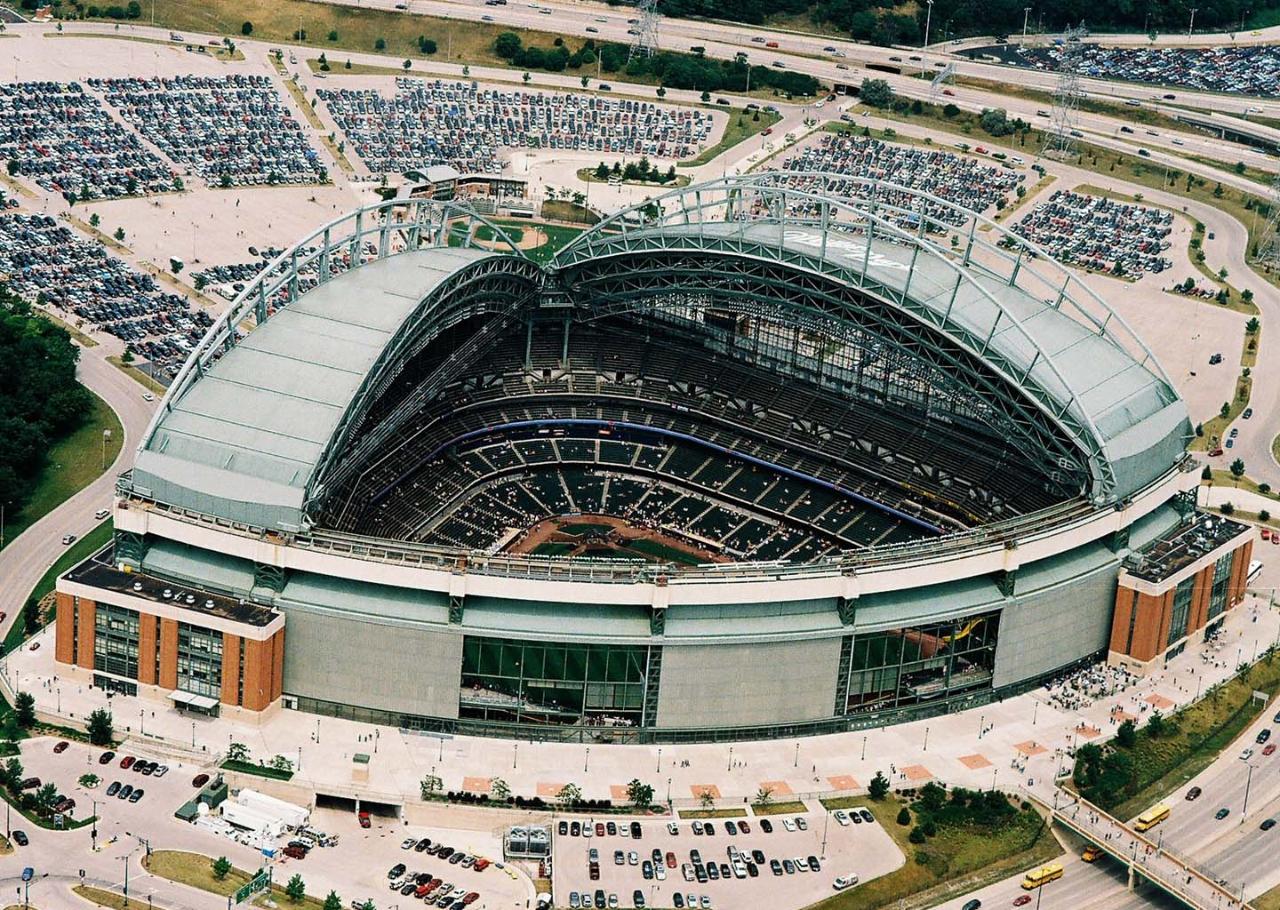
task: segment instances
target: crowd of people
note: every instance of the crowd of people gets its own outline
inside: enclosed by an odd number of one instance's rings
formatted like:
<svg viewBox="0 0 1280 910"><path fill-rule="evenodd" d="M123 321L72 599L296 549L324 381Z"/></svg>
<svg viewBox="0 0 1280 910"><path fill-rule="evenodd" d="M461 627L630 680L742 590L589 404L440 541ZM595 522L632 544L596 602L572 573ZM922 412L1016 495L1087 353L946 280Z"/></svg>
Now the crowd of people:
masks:
<svg viewBox="0 0 1280 910"><path fill-rule="evenodd" d="M650 102L585 94L479 88L476 83L398 79L395 95L387 97L374 90L322 89L318 92L352 149L372 172L391 175L438 164L447 164L465 173L499 173L502 165L497 154L501 148L557 149L646 156L663 159L685 158L697 153L699 145L710 137L714 120L707 112L694 108L660 106Z"/></svg>
<svg viewBox="0 0 1280 910"><path fill-rule="evenodd" d="M1023 175L1013 170L989 167L971 158L938 149L898 145L867 137L825 134L819 144L809 146L782 161L783 170L798 172L825 172L875 179L933 195L969 211L981 213L1007 198L1023 179ZM966 220L964 215L943 205L929 204L926 215L959 227ZM869 198L870 190L851 181L845 185L829 186L827 191L856 198ZM891 205L896 201L881 192L880 198Z"/></svg>
<svg viewBox="0 0 1280 910"><path fill-rule="evenodd" d="M1045 685L1049 702L1064 711L1073 712L1088 708L1096 701L1124 692L1138 683L1139 678L1126 668L1102 663L1096 663L1056 678Z"/></svg>
<svg viewBox="0 0 1280 910"><path fill-rule="evenodd" d="M156 378L175 375L193 345L213 322L208 312L192 307L186 298L162 290L152 276L134 271L95 242L84 240L49 215L0 214L0 273L6 276L9 287L27 300L48 305L69 321L90 323L126 342L135 353L151 362Z"/></svg>
<svg viewBox="0 0 1280 910"><path fill-rule="evenodd" d="M79 83L38 82L0 83L0 155L16 172L29 178L47 191L58 193L69 199L117 198L145 192L171 189L175 175L169 166L143 144L138 137L115 121L95 96L85 91Z"/></svg>
<svg viewBox="0 0 1280 910"><path fill-rule="evenodd" d="M1237 45L1206 47L1126 47L1085 44L1081 49L1080 71L1082 75L1212 91L1273 97L1280 89L1280 45ZM1064 49L1060 46L1019 48L1019 56L1027 65L1044 69L1057 69Z"/></svg>
<svg viewBox="0 0 1280 910"><path fill-rule="evenodd" d="M1167 211L1059 189L1019 220L1017 231L1029 240L1039 245L1060 262L1117 276L1140 277L1143 272L1159 273L1170 267L1172 262L1161 254L1169 248L1173 215Z"/></svg>
<svg viewBox="0 0 1280 910"><path fill-rule="evenodd" d="M160 78L90 79L89 86L100 91L123 118L170 159L216 186L238 186L317 183L327 179L326 171L300 124L284 104L268 76L243 74L213 77L191 75Z"/></svg>

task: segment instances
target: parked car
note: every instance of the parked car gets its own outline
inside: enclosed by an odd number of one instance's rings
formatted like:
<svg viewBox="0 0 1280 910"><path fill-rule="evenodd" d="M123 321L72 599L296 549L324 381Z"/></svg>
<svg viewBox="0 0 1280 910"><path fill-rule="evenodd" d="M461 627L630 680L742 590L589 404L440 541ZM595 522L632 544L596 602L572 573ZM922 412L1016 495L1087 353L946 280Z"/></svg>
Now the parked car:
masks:
<svg viewBox="0 0 1280 910"><path fill-rule="evenodd" d="M14 842L21 847L28 846L29 840L24 830L14 830L12 833Z"/></svg>
<svg viewBox="0 0 1280 910"><path fill-rule="evenodd" d="M205 773L202 773L195 776L192 781L192 786L196 788L202 788L209 782L209 775Z"/></svg>
<svg viewBox="0 0 1280 910"><path fill-rule="evenodd" d="M759 821L762 832L768 834L772 833L773 829L772 822L766 818Z"/></svg>
<svg viewBox="0 0 1280 910"><path fill-rule="evenodd" d="M1260 826L1260 830L1265 831L1269 831L1277 824L1274 818L1268 818L1263 821Z"/></svg>
<svg viewBox="0 0 1280 910"><path fill-rule="evenodd" d="M117 795L121 788L121 784L117 781L113 781L106 790L106 795L109 797L113 797Z"/></svg>
<svg viewBox="0 0 1280 910"><path fill-rule="evenodd" d="M129 802L134 803L139 802L144 795L145 791L141 788L136 788L129 798Z"/></svg>
<svg viewBox="0 0 1280 910"><path fill-rule="evenodd" d="M118 794L118 798L122 800L128 799L132 794L134 788L129 784L124 784Z"/></svg>
<svg viewBox="0 0 1280 910"><path fill-rule="evenodd" d="M1223 807L1218 810L1215 814L1215 819L1220 820L1224 819L1229 815L1230 811L1228 807Z"/></svg>
<svg viewBox="0 0 1280 910"><path fill-rule="evenodd" d="M115 758L115 753L111 751L103 752L99 759L99 764L105 765L111 762Z"/></svg>
<svg viewBox="0 0 1280 910"><path fill-rule="evenodd" d="M34 876L34 869L28 866L23 869L21 876L22 882L30 882Z"/></svg>
<svg viewBox="0 0 1280 910"><path fill-rule="evenodd" d="M292 846L286 846L282 852L286 856L293 859L304 859L306 856L306 851L298 847Z"/></svg>
<svg viewBox="0 0 1280 910"><path fill-rule="evenodd" d="M358 821L361 828L368 829L371 827L371 821L369 813L363 810L358 813Z"/></svg>
<svg viewBox="0 0 1280 910"><path fill-rule="evenodd" d="M1270 739L1272 731L1268 728L1265 728L1259 732L1256 738L1256 743L1260 745L1265 744Z"/></svg>
<svg viewBox="0 0 1280 910"><path fill-rule="evenodd" d="M54 754L59 754L66 750L69 746L69 743L66 741L61 741L56 744L53 750Z"/></svg>

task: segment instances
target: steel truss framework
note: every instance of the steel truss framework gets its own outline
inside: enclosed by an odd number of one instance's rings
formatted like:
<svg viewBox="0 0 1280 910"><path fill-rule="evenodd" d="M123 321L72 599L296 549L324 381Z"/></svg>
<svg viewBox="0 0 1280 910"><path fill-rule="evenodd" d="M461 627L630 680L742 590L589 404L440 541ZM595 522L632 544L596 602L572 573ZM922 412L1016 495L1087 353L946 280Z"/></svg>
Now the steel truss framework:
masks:
<svg viewBox="0 0 1280 910"><path fill-rule="evenodd" d="M1069 440L1087 466L1089 493L1097 503L1114 498L1114 475L1103 449L1105 439L1080 401L1081 395L1023 323L988 286L991 278L1044 300L1148 369L1169 401L1177 400L1171 382L1148 347L1106 302L1033 243L997 223L932 195L875 180L817 173L767 172L726 178L675 190L605 219L562 250L554 262L567 286L598 281L594 276L608 270L608 284L582 293L646 294L656 290L686 291L715 289L680 284L691 279L641 275L643 261L671 262L683 255L709 253L719 257L743 257L783 268L773 280L781 293L803 273L811 276L808 292L788 302L812 309L833 284L844 289L844 315L867 327L883 329L886 341L924 352L942 369L965 364L1024 432L1034 431L1043 451L1054 452L1053 437ZM947 268L952 276L951 304L941 311L912 298L911 283L923 258ZM909 258L907 279L901 288L887 286L868 273L872 246L876 240L902 248ZM993 317L980 333L950 317L960 290L980 298ZM783 232L796 226L791 210L814 212L803 224L820 231L821 246L811 255L787 247ZM829 243L852 235L863 241L862 268L843 266L827 253ZM1035 355L1026 363L1016 363L991 343L1001 333L1010 333ZM831 198L823 188L836 180L868 186L867 198ZM947 212L964 214L968 227L958 230L940 216ZM1038 380L1035 370L1044 370L1065 393L1051 391ZM958 241L955 249L944 248L939 238L951 235ZM759 231L762 223L777 230L766 242ZM620 296L613 305L626 308Z"/></svg>
<svg viewBox="0 0 1280 910"><path fill-rule="evenodd" d="M738 243L721 250L719 241L711 238L710 249L689 254L688 247L650 252L644 249L621 255L594 257L563 273L575 297L590 302L592 316L648 312L661 305L663 297L697 292L711 297L716 308L773 320L788 317L801 327L823 324L838 326L839 337L852 343L868 332L893 351L922 365L949 398L968 403L973 410L989 409L993 429L1023 443L1040 461L1065 495L1082 493L1084 477L1077 446L1024 397L1012 390L978 357L948 337L919 331L919 324L905 311L883 306L873 297L829 277L795 269L792 264L769 262L763 250Z"/></svg>

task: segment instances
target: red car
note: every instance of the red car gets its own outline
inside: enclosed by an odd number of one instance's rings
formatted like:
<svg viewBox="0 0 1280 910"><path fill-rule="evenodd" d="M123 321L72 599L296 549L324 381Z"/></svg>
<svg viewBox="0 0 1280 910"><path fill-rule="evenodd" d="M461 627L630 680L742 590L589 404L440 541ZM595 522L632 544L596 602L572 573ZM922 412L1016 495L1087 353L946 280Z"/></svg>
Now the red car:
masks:
<svg viewBox="0 0 1280 910"><path fill-rule="evenodd" d="M674 852L668 851L665 857L665 861L668 868L674 869L677 865L677 861Z"/></svg>
<svg viewBox="0 0 1280 910"><path fill-rule="evenodd" d="M1275 753L1277 747L1275 743L1271 743L1264 747L1261 753L1265 756L1269 756Z"/></svg>
<svg viewBox="0 0 1280 910"><path fill-rule="evenodd" d="M773 131L772 126L761 131L761 136L766 136L771 135Z"/></svg>
<svg viewBox="0 0 1280 910"><path fill-rule="evenodd" d="M69 743L66 741L61 741L56 744L53 750L54 754L59 754L65 751L69 747Z"/></svg>
<svg viewBox="0 0 1280 910"><path fill-rule="evenodd" d="M1026 905L1026 904L1030 903L1031 899L1030 895L1022 895L1013 900L1013 906L1017 907Z"/></svg>
<svg viewBox="0 0 1280 910"><path fill-rule="evenodd" d="M360 827L364 829L368 829L371 828L371 820L368 812L363 810L358 813L358 819Z"/></svg>
<svg viewBox="0 0 1280 910"><path fill-rule="evenodd" d="M469 905L478 899L479 895L478 892L468 892L462 899L464 904Z"/></svg>
<svg viewBox="0 0 1280 910"><path fill-rule="evenodd" d="M201 773L194 777L192 781L192 786L199 789L209 782L209 774Z"/></svg>
<svg viewBox="0 0 1280 910"><path fill-rule="evenodd" d="M306 851L300 847L290 846L286 846L283 851L283 854L287 857L300 860L306 858Z"/></svg>
<svg viewBox="0 0 1280 910"><path fill-rule="evenodd" d="M129 769L135 762L135 757L131 756L126 756L121 761L119 766L123 769Z"/></svg>
<svg viewBox="0 0 1280 910"><path fill-rule="evenodd" d="M477 859L473 865L473 869L478 872L487 868L490 864L490 860L484 857Z"/></svg>
<svg viewBox="0 0 1280 910"><path fill-rule="evenodd" d="M596 836L601 837L605 836L605 827L603 823L597 822L595 825L595 832Z"/></svg>

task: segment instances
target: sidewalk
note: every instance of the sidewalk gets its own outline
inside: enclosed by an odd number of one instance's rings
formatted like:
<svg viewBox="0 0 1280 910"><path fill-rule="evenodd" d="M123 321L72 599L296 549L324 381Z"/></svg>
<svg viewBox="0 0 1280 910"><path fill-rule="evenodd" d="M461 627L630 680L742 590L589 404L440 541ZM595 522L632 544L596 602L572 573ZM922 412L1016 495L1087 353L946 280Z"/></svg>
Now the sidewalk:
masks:
<svg viewBox="0 0 1280 910"><path fill-rule="evenodd" d="M1050 702L1045 688L965 712L864 731L789 740L720 744L644 746L550 743L429 735L285 710L256 727L221 719L194 719L158 702L114 695L57 677L51 629L40 636L40 649L14 652L0 665L6 684L35 694L38 710L79 723L98 706L112 709L119 734L128 735L139 749L158 739L170 750L184 750L210 762L233 741L246 744L254 760L284 754L298 767L292 783L333 792L361 791L418 802L421 780L429 774L441 777L444 790L488 791L493 779L502 778L513 794L551 798L567 783L577 784L585 798L624 799L626 783L635 778L653 785L656 797L678 808L695 808L705 790L719 807L749 803L762 788L770 788L774 801L859 791L880 770L898 787L918 786L931 779L976 788L1046 785L1071 766L1066 751L1082 741L1105 739L1125 717L1141 719L1151 710L1174 711L1233 674L1236 664L1253 660L1280 637L1280 614L1261 598L1252 597L1230 612L1215 651L1196 641L1167 666L1115 695L1068 712ZM351 763L356 752L371 755L367 782L354 781Z"/></svg>

